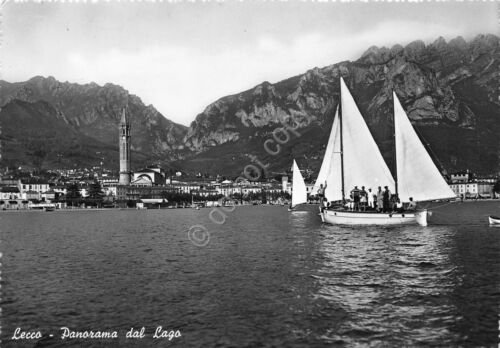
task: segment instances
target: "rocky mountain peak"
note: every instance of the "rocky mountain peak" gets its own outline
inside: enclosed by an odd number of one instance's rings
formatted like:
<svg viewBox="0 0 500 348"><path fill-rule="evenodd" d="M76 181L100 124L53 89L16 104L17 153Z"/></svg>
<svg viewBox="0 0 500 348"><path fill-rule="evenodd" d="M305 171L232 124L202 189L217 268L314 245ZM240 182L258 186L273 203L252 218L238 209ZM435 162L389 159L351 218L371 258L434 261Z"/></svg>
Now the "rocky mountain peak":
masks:
<svg viewBox="0 0 500 348"><path fill-rule="evenodd" d="M399 44L395 44L390 50L391 57L394 57L401 54L404 50L403 46Z"/></svg>
<svg viewBox="0 0 500 348"><path fill-rule="evenodd" d="M380 48L376 46L371 46L368 50L363 53L360 59L361 60L366 63L374 64L378 64L383 63L389 59L391 55L391 50L385 47Z"/></svg>
<svg viewBox="0 0 500 348"><path fill-rule="evenodd" d="M433 42L430 46L431 47L436 48L434 49L440 50L444 49L447 47L447 43L445 39L441 36Z"/></svg>
<svg viewBox="0 0 500 348"><path fill-rule="evenodd" d="M468 45L464 38L460 36L459 36L455 38L451 40L450 39L449 46L460 50L466 50L468 47Z"/></svg>
<svg viewBox="0 0 500 348"><path fill-rule="evenodd" d="M424 55L426 50L426 46L424 42L420 40L416 40L408 44L404 49L405 55L409 58L413 59L417 59L423 55Z"/></svg>

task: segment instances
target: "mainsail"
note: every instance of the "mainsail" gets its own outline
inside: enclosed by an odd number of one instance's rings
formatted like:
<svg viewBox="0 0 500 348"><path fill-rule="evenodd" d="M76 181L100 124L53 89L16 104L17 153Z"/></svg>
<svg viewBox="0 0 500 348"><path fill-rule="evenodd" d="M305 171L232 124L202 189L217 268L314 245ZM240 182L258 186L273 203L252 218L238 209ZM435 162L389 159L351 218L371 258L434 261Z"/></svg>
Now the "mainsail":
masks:
<svg viewBox="0 0 500 348"><path fill-rule="evenodd" d="M388 186L391 191L394 192L394 180L374 140L343 79L341 77L341 110L342 124L344 171L344 184L346 196L356 186L361 189L364 185L366 189L371 188L375 192L378 187ZM340 176L337 180L341 180Z"/></svg>
<svg viewBox="0 0 500 348"><path fill-rule="evenodd" d="M320 170L314 186L311 192L311 195L316 195L321 184L324 186L328 176L332 168L332 164L334 153L334 143L336 139L339 144L339 129L338 111L338 107L337 107L332 128L327 145Z"/></svg>
<svg viewBox="0 0 500 348"><path fill-rule="evenodd" d="M306 203L307 201L307 191L306 186L304 180L296 163L294 159L293 163L293 167L292 198L292 208L299 204Z"/></svg>
<svg viewBox="0 0 500 348"><path fill-rule="evenodd" d="M394 107L395 137L396 157L397 168L398 190L399 197L402 202L407 202L411 196L414 201L421 201L451 198L456 196L446 182L431 159L412 126L396 94L393 91Z"/></svg>
<svg viewBox="0 0 500 348"><path fill-rule="evenodd" d="M333 142L332 149L331 157L330 157L326 180L327 184L325 191L325 199L328 201L337 201L342 200L342 179L341 163L340 126L340 122L338 113L336 113L332 129Z"/></svg>

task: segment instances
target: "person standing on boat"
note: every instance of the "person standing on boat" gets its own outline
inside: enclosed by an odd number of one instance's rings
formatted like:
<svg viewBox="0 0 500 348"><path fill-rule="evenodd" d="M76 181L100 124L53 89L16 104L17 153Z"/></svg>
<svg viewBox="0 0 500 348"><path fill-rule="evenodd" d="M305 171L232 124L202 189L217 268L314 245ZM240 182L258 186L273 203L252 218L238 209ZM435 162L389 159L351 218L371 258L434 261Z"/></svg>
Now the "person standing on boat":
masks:
<svg viewBox="0 0 500 348"><path fill-rule="evenodd" d="M375 203L376 195L373 193L371 188L369 188L367 193L368 195L367 200L368 198L368 206L370 210L373 210L375 208L374 203Z"/></svg>
<svg viewBox="0 0 500 348"><path fill-rule="evenodd" d="M353 206L353 210L358 211L359 211L360 195L360 191L356 185L353 190L350 192L350 196L353 200L354 205Z"/></svg>
<svg viewBox="0 0 500 348"><path fill-rule="evenodd" d="M325 196L325 191L327 186L327 182L325 180L325 184L323 187L323 184L320 184L320 186L318 190L318 195L320 202L320 207L323 207L323 203Z"/></svg>
<svg viewBox="0 0 500 348"><path fill-rule="evenodd" d="M383 193L383 212L385 213L389 211L391 207L390 208L390 203L391 193L387 186L384 186L385 189Z"/></svg>
<svg viewBox="0 0 500 348"><path fill-rule="evenodd" d="M380 186L379 185L376 195L376 206L377 212L381 212L383 208L383 192Z"/></svg>
<svg viewBox="0 0 500 348"><path fill-rule="evenodd" d="M360 202L361 210L366 211L367 199L368 194L366 190L365 191L365 186L362 186L362 188L360 192Z"/></svg>

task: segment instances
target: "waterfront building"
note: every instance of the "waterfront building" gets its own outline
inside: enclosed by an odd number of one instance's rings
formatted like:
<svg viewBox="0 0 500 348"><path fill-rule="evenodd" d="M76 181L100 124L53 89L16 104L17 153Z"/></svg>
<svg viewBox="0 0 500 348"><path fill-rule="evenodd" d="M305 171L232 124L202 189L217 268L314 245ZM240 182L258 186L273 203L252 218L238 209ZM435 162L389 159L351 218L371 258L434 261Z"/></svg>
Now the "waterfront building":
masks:
<svg viewBox="0 0 500 348"><path fill-rule="evenodd" d="M463 196L465 198L487 198L494 197L493 187L497 180L497 178L492 176L477 177L472 173L468 170L450 174L450 183L449 185L453 192L459 197Z"/></svg>
<svg viewBox="0 0 500 348"><path fill-rule="evenodd" d="M478 195L481 197L490 198L495 197L493 187L494 189L494 182L478 180L477 185Z"/></svg>
<svg viewBox="0 0 500 348"><path fill-rule="evenodd" d="M229 197L233 195L235 193L239 193L240 189L241 188L237 188L231 185L220 185L220 186L216 188L218 194L220 194L224 196L225 197Z"/></svg>
<svg viewBox="0 0 500 348"><path fill-rule="evenodd" d="M50 184L48 181L39 179L32 178L26 179L22 178L24 179L19 179L18 184L19 191L23 194L24 193L28 191L34 191L38 193L47 192L50 188Z"/></svg>
<svg viewBox="0 0 500 348"><path fill-rule="evenodd" d="M201 189L202 187L202 185L198 183L175 183L169 186L173 188L173 189L178 191L178 192L190 194L191 193L194 191L197 191Z"/></svg>
<svg viewBox="0 0 500 348"><path fill-rule="evenodd" d="M22 192L22 197L20 197L24 200L41 200L41 192L33 191L34 190L30 190Z"/></svg>
<svg viewBox="0 0 500 348"><path fill-rule="evenodd" d="M66 195L67 193L67 189L66 185L56 185L53 187L52 188L56 194L61 195Z"/></svg>
<svg viewBox="0 0 500 348"><path fill-rule="evenodd" d="M41 195L41 200L45 201L46 202L51 202L55 200L56 196L56 194L54 190L47 190L49 191L42 192Z"/></svg>
<svg viewBox="0 0 500 348"><path fill-rule="evenodd" d="M251 193L260 193L262 190L262 188L257 186L242 186L241 189L241 191L243 194L244 195ZM239 194L239 189L235 192L238 192Z"/></svg>
<svg viewBox="0 0 500 348"><path fill-rule="evenodd" d="M213 189L199 189L201 190L191 192L193 195L202 196L204 197L215 196L219 195L219 193L217 190Z"/></svg>
<svg viewBox="0 0 500 348"><path fill-rule="evenodd" d="M128 186L120 185L116 187L117 194L116 195L118 201L137 201L144 198L159 199L164 198L165 194L171 192L179 192L174 188L166 186L134 186L130 185Z"/></svg>
<svg viewBox="0 0 500 348"><path fill-rule="evenodd" d="M14 200L21 199L22 197L18 187L9 186L5 186L0 188L0 200Z"/></svg>
<svg viewBox="0 0 500 348"><path fill-rule="evenodd" d="M468 198L469 197L475 197L478 193L478 184L473 182L461 182L459 183L455 183L449 184L449 186L454 193L459 197L463 196Z"/></svg>

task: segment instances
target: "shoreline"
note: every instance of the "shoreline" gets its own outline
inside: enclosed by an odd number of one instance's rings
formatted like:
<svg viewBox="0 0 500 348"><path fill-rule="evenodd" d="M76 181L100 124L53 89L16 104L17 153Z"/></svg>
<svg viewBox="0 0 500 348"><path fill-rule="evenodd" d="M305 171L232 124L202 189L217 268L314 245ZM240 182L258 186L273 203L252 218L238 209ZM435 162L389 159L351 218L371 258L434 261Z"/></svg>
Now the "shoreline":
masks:
<svg viewBox="0 0 500 348"><path fill-rule="evenodd" d="M196 209L191 207L189 207L181 208L183 207L161 208L160 209L156 208L147 209L141 208L71 208L55 209L51 211L46 211L42 209L14 209L0 210L0 214L5 213L37 212L50 213L59 212L63 212L106 211L134 211L141 210L145 211L150 210L169 210L186 209L197 210L211 208L220 208L223 206L211 206L209 207L200 207L200 209ZM477 199L479 200L472 199L461 201L435 202L429 202L432 204L438 204L442 203L449 204L455 203L456 204L469 203L492 202L496 201L500 203L500 199L488 198L490 199ZM241 205L236 205L233 207L256 207L260 206L271 207L288 207L287 205L267 204L260 204L256 205L250 204L245 204ZM318 203L305 204L305 206L319 205ZM433 209L433 207L429 207L429 209Z"/></svg>
<svg viewBox="0 0 500 348"><path fill-rule="evenodd" d="M0 214L5 213L35 212L51 213L58 212L71 212L94 211L128 211L169 210L176 210L180 209L187 210L197 210L213 208L230 207L256 207L260 206L273 207L288 207L285 205L259 204L260 205L244 204L243 205L227 206L217 206L201 207L197 209L191 207L181 208L183 207L175 208L153 208L149 209L143 208L72 208L74 209L67 208L59 209L55 209L51 211L46 211L42 209L13 209L1 210ZM307 204L310 205L315 205L313 204Z"/></svg>

